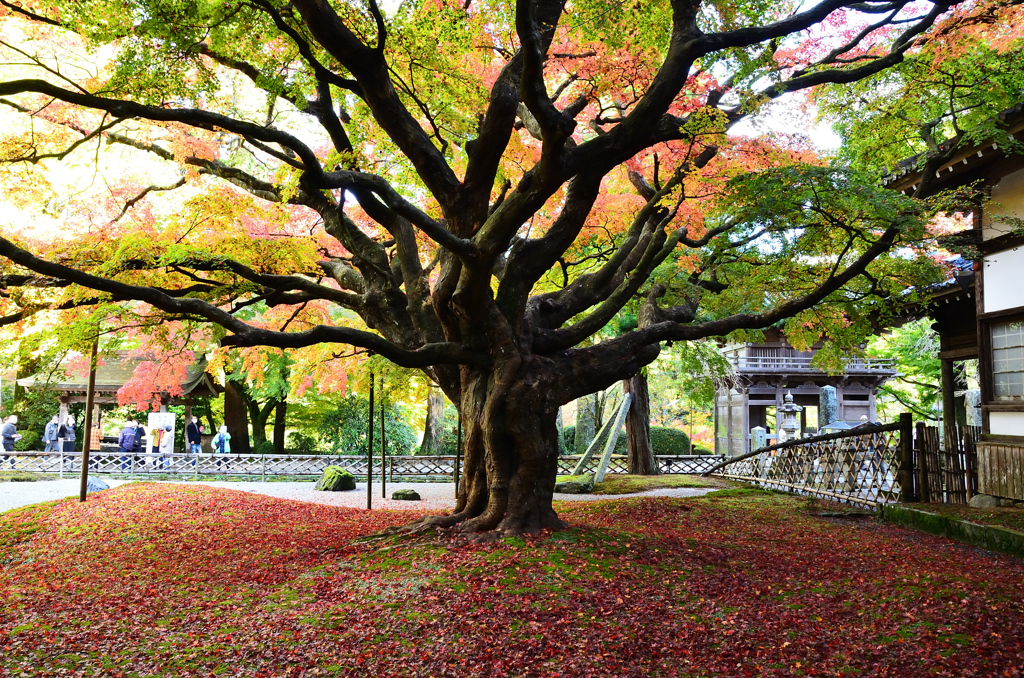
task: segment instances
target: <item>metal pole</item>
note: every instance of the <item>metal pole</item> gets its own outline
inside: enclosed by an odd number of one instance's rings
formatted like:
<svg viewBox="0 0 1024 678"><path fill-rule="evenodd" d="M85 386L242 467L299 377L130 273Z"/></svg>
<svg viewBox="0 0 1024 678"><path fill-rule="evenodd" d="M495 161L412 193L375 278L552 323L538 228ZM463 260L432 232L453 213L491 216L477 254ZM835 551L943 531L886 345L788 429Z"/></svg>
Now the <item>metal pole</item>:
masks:
<svg viewBox="0 0 1024 678"><path fill-rule="evenodd" d="M372 509L372 474L373 452L374 408L374 389L375 377L371 369L370 376L369 409L368 424L367 461L367 510Z"/></svg>
<svg viewBox="0 0 1024 678"><path fill-rule="evenodd" d="M385 425L385 399L386 395L385 384L385 377L382 373L381 380L381 393L380 416L381 459L381 469L382 499L386 499L386 483L385 466L386 448Z"/></svg>
<svg viewBox="0 0 1024 678"><path fill-rule="evenodd" d="M460 475L460 467L462 447L462 429L461 408L458 409L457 428L457 437L456 456L454 472L455 490L455 497L458 498Z"/></svg>
<svg viewBox="0 0 1024 678"><path fill-rule="evenodd" d="M82 465L80 477L80 502L85 502L87 494L89 455L91 447L91 432L92 426L98 351L98 333L93 344L90 361L90 368L87 393L82 459Z"/></svg>

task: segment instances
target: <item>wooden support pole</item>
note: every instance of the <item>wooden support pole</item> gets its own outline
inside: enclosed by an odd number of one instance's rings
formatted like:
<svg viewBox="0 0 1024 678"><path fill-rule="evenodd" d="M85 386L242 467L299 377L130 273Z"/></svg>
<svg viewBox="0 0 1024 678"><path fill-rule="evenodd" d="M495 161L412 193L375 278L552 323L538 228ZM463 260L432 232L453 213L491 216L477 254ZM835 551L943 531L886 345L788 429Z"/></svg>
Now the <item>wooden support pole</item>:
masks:
<svg viewBox="0 0 1024 678"><path fill-rule="evenodd" d="M916 498L914 491L913 444L914 431L912 414L903 412L899 417L900 433L900 468L899 472L900 490L900 502L914 502Z"/></svg>
<svg viewBox="0 0 1024 678"><path fill-rule="evenodd" d="M950 359L944 359L940 360L941 373L942 418L943 424L944 448L950 457L956 454L959 448L955 417L955 386L954 361Z"/></svg>
<svg viewBox="0 0 1024 678"><path fill-rule="evenodd" d="M932 438L926 435L926 427L924 422L918 422L916 425L916 442L915 447L917 454L917 469L918 485L920 492L920 501L928 503L931 499L928 458L931 448Z"/></svg>
<svg viewBox="0 0 1024 678"><path fill-rule="evenodd" d="M457 426L457 435L456 456L454 468L455 498L458 499L460 478L460 469L462 446L462 427L461 408L458 409Z"/></svg>
<svg viewBox="0 0 1024 678"><path fill-rule="evenodd" d="M95 394L98 348L98 334L94 341L91 353L85 413L82 459L80 479L80 502L85 502L87 495L89 459L91 446L93 415L93 406Z"/></svg>
<svg viewBox="0 0 1024 678"><path fill-rule="evenodd" d="M380 427L381 449L381 482L382 486L381 495L382 499L386 499L386 479L385 468L386 446L385 423L385 399L386 395L385 384L385 377L382 373L381 381Z"/></svg>
<svg viewBox="0 0 1024 678"><path fill-rule="evenodd" d="M369 410L368 421L367 462L367 510L372 509L372 475L373 453L374 410L374 392L375 376L371 370L370 375Z"/></svg>

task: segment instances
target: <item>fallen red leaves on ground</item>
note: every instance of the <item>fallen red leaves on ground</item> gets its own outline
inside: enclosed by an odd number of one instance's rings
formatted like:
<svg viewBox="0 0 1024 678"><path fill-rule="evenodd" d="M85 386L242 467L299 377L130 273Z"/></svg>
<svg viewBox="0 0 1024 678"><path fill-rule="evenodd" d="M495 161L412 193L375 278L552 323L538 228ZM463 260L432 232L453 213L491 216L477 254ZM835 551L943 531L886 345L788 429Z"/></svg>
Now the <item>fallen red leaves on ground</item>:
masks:
<svg viewBox="0 0 1024 678"><path fill-rule="evenodd" d="M411 513L371 512L299 503L228 490L165 484L132 484L91 497L85 505L69 500L0 513L0 675L246 675L584 676L719 675L1020 676L1024 660L1024 563L875 522L828 521L808 514L799 500L773 495L693 499L634 499L559 507L571 530L487 544L420 537L366 543L354 539L411 520Z"/></svg>

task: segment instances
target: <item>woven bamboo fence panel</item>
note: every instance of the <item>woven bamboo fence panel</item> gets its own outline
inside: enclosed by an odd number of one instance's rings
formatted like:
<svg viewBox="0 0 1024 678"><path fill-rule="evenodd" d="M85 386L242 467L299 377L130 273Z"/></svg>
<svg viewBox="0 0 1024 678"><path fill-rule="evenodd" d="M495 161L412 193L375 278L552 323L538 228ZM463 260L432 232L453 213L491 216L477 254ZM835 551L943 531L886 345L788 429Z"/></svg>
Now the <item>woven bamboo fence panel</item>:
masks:
<svg viewBox="0 0 1024 678"><path fill-rule="evenodd" d="M900 433L898 429L862 434L851 434L826 440L803 443L797 442L779 449L768 448L732 462L714 474L768 488L824 498L845 503L874 507L882 503L898 501L900 496L898 473L900 466Z"/></svg>

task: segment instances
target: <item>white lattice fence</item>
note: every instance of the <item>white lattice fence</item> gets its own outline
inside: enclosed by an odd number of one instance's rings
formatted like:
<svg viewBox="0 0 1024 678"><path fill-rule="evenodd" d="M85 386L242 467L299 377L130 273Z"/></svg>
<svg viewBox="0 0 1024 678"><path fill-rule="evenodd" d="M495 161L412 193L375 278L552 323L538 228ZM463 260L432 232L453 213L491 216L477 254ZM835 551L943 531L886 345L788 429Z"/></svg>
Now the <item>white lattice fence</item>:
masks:
<svg viewBox="0 0 1024 678"><path fill-rule="evenodd" d="M136 476L167 475L201 477L223 475L259 477L276 476L319 476L328 465L337 465L360 477L366 477L367 457L350 455L299 455L177 454L163 455L158 453L126 455L108 449L90 454L90 469L91 473ZM440 478L453 476L456 460L455 456L395 456L386 458L384 469L390 478ZM0 466L5 469L17 469L39 473L76 474L81 470L81 453L13 452ZM658 460L662 473L698 473L706 471L723 458L718 456L658 456ZM569 474L580 458L578 454L558 458L559 474ZM607 473L627 473L627 459L624 455L613 455ZM373 475L378 478L381 473L380 457L373 459ZM601 460L594 458L585 471L593 472Z"/></svg>

